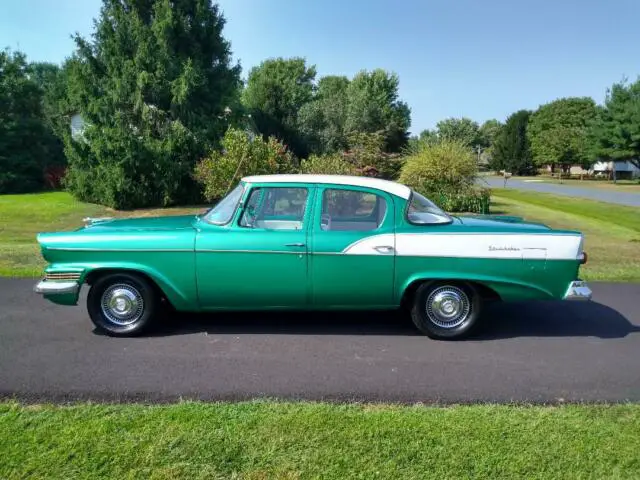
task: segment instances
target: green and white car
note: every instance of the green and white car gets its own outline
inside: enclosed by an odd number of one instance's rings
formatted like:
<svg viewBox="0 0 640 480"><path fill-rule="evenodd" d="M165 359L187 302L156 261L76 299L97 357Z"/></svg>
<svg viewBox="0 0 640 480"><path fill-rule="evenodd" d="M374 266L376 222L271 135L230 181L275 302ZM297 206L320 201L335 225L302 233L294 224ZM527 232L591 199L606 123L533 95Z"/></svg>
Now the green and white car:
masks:
<svg viewBox="0 0 640 480"><path fill-rule="evenodd" d="M586 262L581 232L558 230L513 217L451 216L418 193L401 184L373 178L323 175L247 176L215 206L202 215L122 219L89 219L86 226L73 232L43 233L37 237L48 266L34 290L57 304L76 305L82 284L91 286L87 298L89 316L99 329L116 336L138 334L152 325L166 302L178 311L261 310L336 310L397 309L406 305L417 328L432 338L456 338L470 333L478 323L482 305L487 300L512 301L562 299L591 299L591 290L578 276L580 265Z"/></svg>

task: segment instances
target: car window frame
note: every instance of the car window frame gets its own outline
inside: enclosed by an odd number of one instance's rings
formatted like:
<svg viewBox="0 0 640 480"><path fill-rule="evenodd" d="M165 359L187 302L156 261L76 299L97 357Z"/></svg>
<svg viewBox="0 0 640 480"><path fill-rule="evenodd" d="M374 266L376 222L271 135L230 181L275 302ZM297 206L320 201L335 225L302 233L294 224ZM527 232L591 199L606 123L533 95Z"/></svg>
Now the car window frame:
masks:
<svg viewBox="0 0 640 480"><path fill-rule="evenodd" d="M445 216L448 221L444 222L421 223L413 222L409 217L409 210L414 197L414 190L412 189L410 193L409 198L406 200L406 204L404 210L404 217L405 221L411 225L423 227L423 226L446 225L450 225L453 221L453 217L445 211L441 209ZM423 197L426 199L433 203L431 200L426 197Z"/></svg>
<svg viewBox="0 0 640 480"><path fill-rule="evenodd" d="M318 210L318 222L313 221L313 232L332 233L358 232L372 234L384 228L388 218L396 218L393 211L395 205L391 194L374 188L364 187L356 185L338 184L323 184L321 189L318 190L316 206ZM372 194L384 200L386 209L383 219L374 229L366 230L326 230L322 229L322 215L324 203L324 193L328 190L334 190L356 192L367 194ZM396 226L391 225L392 229Z"/></svg>
<svg viewBox="0 0 640 480"><path fill-rule="evenodd" d="M244 182L240 182L222 198L221 201L225 199L232 191L240 187L242 190L239 197L237 202L235 204L234 209L227 221L223 222L215 222L208 219L208 214L214 209L217 204L211 207L208 211L201 215L202 220L210 225L221 227L222 226L227 226L233 223L239 209L243 202L243 200L247 191L247 186Z"/></svg>
<svg viewBox="0 0 640 480"><path fill-rule="evenodd" d="M309 223L308 220L311 210L310 204L314 201L313 190L313 186L305 184L265 184L257 183L255 184L249 184L245 187L245 191L243 198L233 221L233 226L244 231L277 232L307 232ZM301 229L272 229L257 227L250 227L241 225L241 221L245 211L246 205L251 197L253 191L257 189L278 189L276 188L289 189L305 189L307 193L304 210L303 209Z"/></svg>

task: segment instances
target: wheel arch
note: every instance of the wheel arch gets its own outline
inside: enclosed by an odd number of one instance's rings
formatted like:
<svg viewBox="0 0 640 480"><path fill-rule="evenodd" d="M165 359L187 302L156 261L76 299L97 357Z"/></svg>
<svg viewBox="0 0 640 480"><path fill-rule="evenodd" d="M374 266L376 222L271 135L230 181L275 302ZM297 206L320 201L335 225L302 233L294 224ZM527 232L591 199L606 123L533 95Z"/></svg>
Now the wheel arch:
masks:
<svg viewBox="0 0 640 480"><path fill-rule="evenodd" d="M475 288L483 300L490 300L507 301L521 299L546 299L554 297L550 292L538 286L517 280L473 274L452 274L445 272L436 272L413 275L405 282L399 292L400 304L404 306L411 301L419 286L425 283L436 282L447 282L467 284Z"/></svg>
<svg viewBox="0 0 640 480"><path fill-rule="evenodd" d="M404 290L400 302L402 307L409 306L416 292L421 285L438 282L449 282L455 285L467 285L473 288L480 296L483 300L492 301L498 301L502 300L498 292L492 288L481 282L476 280L467 280L455 278L421 278L413 280Z"/></svg>
<svg viewBox="0 0 640 480"><path fill-rule="evenodd" d="M91 286L97 279L106 275L122 273L129 274L134 274L142 277L152 285L158 295L167 301L173 308L186 304L187 300L184 294L171 283L170 281L160 274L149 270L140 266L131 265L127 266L101 266L85 270L83 278L83 282Z"/></svg>

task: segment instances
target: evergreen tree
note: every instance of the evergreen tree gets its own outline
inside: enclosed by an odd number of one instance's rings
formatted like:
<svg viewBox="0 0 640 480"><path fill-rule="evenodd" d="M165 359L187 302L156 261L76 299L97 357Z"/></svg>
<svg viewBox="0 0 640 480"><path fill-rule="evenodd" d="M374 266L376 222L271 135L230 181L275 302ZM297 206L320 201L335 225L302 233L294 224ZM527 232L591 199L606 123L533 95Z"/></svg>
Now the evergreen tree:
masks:
<svg viewBox="0 0 640 480"><path fill-rule="evenodd" d="M527 134L529 119L531 112L526 110L521 110L508 117L504 125L500 130L495 139L492 150L492 155L489 167L496 171L503 170L515 174L529 174L533 172L533 167L529 142Z"/></svg>
<svg viewBox="0 0 640 480"><path fill-rule="evenodd" d="M19 193L39 190L44 186L45 170L59 152L57 140L47 126L43 112L43 91L32 74L24 54L5 50L0 52L0 193Z"/></svg>
<svg viewBox="0 0 640 480"><path fill-rule="evenodd" d="M206 0L105 0L91 41L76 35L77 53L69 68L69 104L77 107L86 125L80 139L65 138L68 161L67 187L81 199L120 208L166 205L196 200L201 193L192 178L193 166L220 140L230 120L224 112L237 112L240 66L231 66L230 45L222 36L224 20L217 6Z"/></svg>

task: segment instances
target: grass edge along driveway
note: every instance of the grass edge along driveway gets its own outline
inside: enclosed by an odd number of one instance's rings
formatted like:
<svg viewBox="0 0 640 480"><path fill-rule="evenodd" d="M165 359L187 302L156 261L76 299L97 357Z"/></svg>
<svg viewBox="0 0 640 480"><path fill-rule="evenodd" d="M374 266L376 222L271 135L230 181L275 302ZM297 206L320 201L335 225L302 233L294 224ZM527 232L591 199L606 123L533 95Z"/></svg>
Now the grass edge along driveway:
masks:
<svg viewBox="0 0 640 480"><path fill-rule="evenodd" d="M235 478L239 479L368 478L640 478L640 405L609 405L519 406L478 405L441 407L271 402L265 400L239 403L185 403L170 405L100 405L82 404L71 406L27 405L0 402L0 478L153 478L162 479Z"/></svg>

